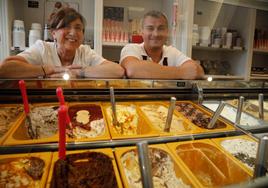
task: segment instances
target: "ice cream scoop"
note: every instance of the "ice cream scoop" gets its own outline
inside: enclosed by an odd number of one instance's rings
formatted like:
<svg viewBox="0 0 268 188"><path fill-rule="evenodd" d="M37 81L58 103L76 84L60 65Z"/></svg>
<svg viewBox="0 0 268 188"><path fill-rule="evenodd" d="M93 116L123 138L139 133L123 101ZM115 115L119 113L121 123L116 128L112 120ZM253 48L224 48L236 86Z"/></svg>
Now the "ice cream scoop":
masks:
<svg viewBox="0 0 268 188"><path fill-rule="evenodd" d="M37 135L34 133L31 120L29 113L30 111L28 100L26 89L25 83L24 80L20 80L19 83L19 87L22 95L24 107L24 112L25 110L27 124L28 132L31 138L37 138Z"/></svg>

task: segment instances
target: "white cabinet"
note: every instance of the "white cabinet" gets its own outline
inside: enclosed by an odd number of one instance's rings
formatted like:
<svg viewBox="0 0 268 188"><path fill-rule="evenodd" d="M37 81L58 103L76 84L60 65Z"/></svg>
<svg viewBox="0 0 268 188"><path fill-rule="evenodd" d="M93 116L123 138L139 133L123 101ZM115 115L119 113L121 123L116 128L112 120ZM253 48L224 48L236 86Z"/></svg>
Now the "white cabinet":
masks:
<svg viewBox="0 0 268 188"><path fill-rule="evenodd" d="M257 10L256 13L255 33L254 40L254 44L252 60L252 65L250 77L252 79L268 79L268 64L267 66L268 58L268 21L267 23L268 15L268 11L262 10Z"/></svg>
<svg viewBox="0 0 268 188"><path fill-rule="evenodd" d="M255 10L252 8L244 7L211 1L205 0L195 0L194 13L194 19L193 23L198 25L199 31L199 39L200 43L192 46L192 58L201 61L207 75L217 78L230 79L246 79L248 78L251 61L251 56L254 27L254 18ZM228 34L231 36L231 42L227 46ZM207 36L209 36L209 45L204 42ZM236 45L236 41L239 36L240 43ZM207 35L208 31L210 35Z"/></svg>

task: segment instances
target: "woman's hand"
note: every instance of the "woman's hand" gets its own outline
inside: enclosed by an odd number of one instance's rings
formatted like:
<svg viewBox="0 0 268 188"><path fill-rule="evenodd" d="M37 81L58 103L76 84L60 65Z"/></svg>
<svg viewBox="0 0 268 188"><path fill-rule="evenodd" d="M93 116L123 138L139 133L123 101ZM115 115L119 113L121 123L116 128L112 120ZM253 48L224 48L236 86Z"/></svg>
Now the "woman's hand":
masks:
<svg viewBox="0 0 268 188"><path fill-rule="evenodd" d="M63 78L64 74L68 74L70 78L79 78L81 74L81 72L82 66L78 65L70 65L72 66L62 67L53 67L53 73L48 75L49 78Z"/></svg>
<svg viewBox="0 0 268 188"><path fill-rule="evenodd" d="M46 64L42 66L45 74L47 78L48 77L51 77L51 75L56 74L64 73L66 69L67 68L59 66L55 66L48 64Z"/></svg>

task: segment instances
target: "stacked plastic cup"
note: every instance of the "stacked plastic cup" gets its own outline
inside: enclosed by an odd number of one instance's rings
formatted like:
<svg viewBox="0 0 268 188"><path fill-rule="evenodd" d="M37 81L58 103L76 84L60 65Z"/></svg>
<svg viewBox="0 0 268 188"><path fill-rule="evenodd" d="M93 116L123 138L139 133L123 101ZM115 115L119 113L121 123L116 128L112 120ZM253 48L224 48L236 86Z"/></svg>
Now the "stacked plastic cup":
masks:
<svg viewBox="0 0 268 188"><path fill-rule="evenodd" d="M15 48L19 48L19 50L24 50L25 48L25 34L24 21L20 20L14 20L13 25L13 33L12 31L13 37L13 47Z"/></svg>
<svg viewBox="0 0 268 188"><path fill-rule="evenodd" d="M31 47L37 40L41 40L41 38L42 28L40 23L32 23L31 28L31 30L29 32L29 47Z"/></svg>

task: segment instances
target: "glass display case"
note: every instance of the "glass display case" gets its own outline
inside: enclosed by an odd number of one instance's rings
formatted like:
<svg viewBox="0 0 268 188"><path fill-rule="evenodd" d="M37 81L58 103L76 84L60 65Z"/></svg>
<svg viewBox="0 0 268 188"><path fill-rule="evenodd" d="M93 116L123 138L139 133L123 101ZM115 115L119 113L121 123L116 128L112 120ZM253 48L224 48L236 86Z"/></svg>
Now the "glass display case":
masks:
<svg viewBox="0 0 268 188"><path fill-rule="evenodd" d="M199 60L206 73L206 80L154 80L132 79L24 79L27 91L28 105L23 101L18 79L0 79L0 186L18 184L34 187L52 187L81 185L123 187L141 187L152 180L155 187L214 187L233 186L252 187L257 186L268 187L267 169L268 147L268 88L266 71L267 49L267 1L205 0L94 0L63 0L61 5L73 7L86 18L85 39L83 44L87 44L99 54L112 61L119 62L120 51L128 43L141 42L141 32L139 26L143 14L152 9L164 12L167 16L169 23L169 35L167 44L172 45L195 60ZM41 37L49 15L56 8L57 0L22 1L18 0L2 0L0 4L1 26L0 61L9 55L15 55L24 49L11 48L14 44L14 20L24 20L25 47L27 47L31 28L36 23L41 23ZM140 164L145 161L144 157L150 158L146 165L147 175L140 171ZM60 87L63 91L64 101L59 96ZM137 146L149 144L143 150ZM16 182L7 177L17 177Z"/></svg>
<svg viewBox="0 0 268 188"><path fill-rule="evenodd" d="M137 158L139 154L134 146L141 141L146 141L149 145L150 156L155 160L161 160L164 166L173 177L170 185L189 185L193 187L208 186L222 186L246 182L255 177L256 170L255 161L262 161L257 154L261 151L257 143L262 142L256 133L262 133L262 137L268 130L268 123L251 114L246 108L243 112L249 117L255 117L262 125L253 125L254 129L241 126L228 118L237 112L227 109L228 115L223 114L227 111L223 109L221 115L217 119L215 126L208 127L216 113L214 109L207 105L216 102L226 101L228 107L238 108L237 103L229 99L236 99L240 96L244 96L247 102L252 102L254 106L259 93L263 93L265 99L267 92L266 82L197 81L161 80L25 80L30 106L30 113L33 129L39 136L35 138L29 137L29 125L27 128L27 119L23 110L23 104L18 85L18 80L1 80L1 113L4 113L5 109L13 107L19 111L15 118L9 118L10 129L6 130L1 139L1 159L13 157L21 157L23 152L41 158L46 152L53 156L51 162L53 167L43 176L49 176L47 185L57 180L52 180L53 169L58 159L57 155L59 135L57 116L59 104L57 99L56 90L58 86L62 86L66 104L71 123L66 128L66 148L68 157L83 158L92 155L87 152L99 152L112 157L117 164L119 169L115 169L116 174L120 171L121 176L116 177L118 185L129 187L135 179L138 168ZM176 97L172 121L169 130L164 129L170 106L170 97ZM110 100L110 87L114 88L116 107L116 112L119 124L114 124ZM157 173L153 171L153 182L157 183ZM264 117L266 113L266 103L264 103ZM141 179L135 183L138 185L142 183ZM158 177L164 182L168 181L163 178ZM88 117L85 121L80 116ZM71 155L86 152L82 155ZM15 112L6 111L10 115ZM160 154L163 158L157 159ZM255 112L259 108L255 106ZM243 114L240 120L242 124ZM87 129L85 125L92 127Z"/></svg>

